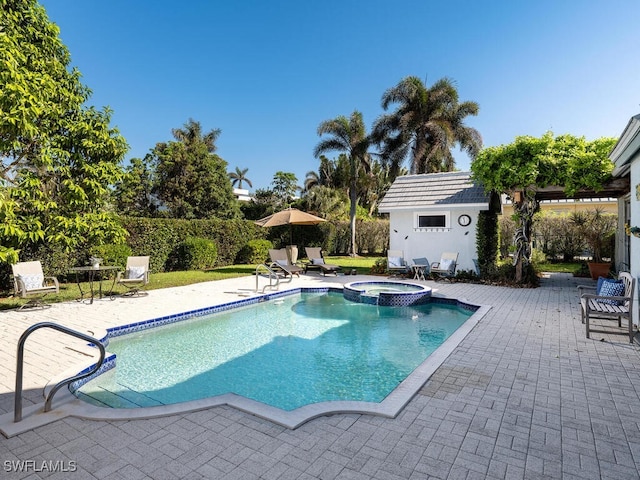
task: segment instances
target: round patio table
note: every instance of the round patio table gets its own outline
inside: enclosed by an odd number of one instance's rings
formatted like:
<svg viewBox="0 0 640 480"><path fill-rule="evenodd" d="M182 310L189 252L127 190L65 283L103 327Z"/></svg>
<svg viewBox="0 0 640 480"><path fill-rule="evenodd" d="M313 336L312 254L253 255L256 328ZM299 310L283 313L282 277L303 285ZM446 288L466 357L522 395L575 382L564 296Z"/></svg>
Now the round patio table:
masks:
<svg viewBox="0 0 640 480"><path fill-rule="evenodd" d="M103 298L102 284L104 276L104 272L109 272L120 269L116 266L106 266L100 265L98 266L80 266L71 268L70 271L75 273L76 277L76 281L80 292L80 298L77 300L83 302L85 294L82 289L80 280L81 274L85 274L88 277L90 298L88 303L92 305L95 295L95 282L98 281L98 298ZM114 300L113 289L115 285L116 276L114 274L113 280L109 294L111 300Z"/></svg>

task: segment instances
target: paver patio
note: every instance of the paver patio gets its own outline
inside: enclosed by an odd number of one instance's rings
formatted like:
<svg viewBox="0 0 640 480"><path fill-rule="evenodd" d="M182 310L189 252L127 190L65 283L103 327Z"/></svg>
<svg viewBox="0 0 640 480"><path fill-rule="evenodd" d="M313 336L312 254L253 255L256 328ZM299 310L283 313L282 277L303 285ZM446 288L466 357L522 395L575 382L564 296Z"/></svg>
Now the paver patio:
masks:
<svg viewBox="0 0 640 480"><path fill-rule="evenodd" d="M623 335L594 334L587 340L580 319L577 284L592 282L556 273L542 280L540 289L519 289L468 284L426 283L445 295L493 307L395 419L353 414L320 417L293 431L226 406L155 419L124 421L90 421L69 417L8 439L0 436L0 478L155 479L183 478L196 479L485 479L640 479L640 349ZM97 301L93 306L69 302L39 312L0 312L0 413L12 412L16 341L22 331L30 324L49 319L84 331L238 299L238 294L255 286L253 278L236 279L152 292L148 297ZM24 406L41 399L42 387L54 376L85 358L81 341L53 341L56 333L38 331L27 343ZM324 277L311 273L289 285L293 286L343 283L355 277ZM42 469L43 461L59 462L56 467L76 470L52 473Z"/></svg>

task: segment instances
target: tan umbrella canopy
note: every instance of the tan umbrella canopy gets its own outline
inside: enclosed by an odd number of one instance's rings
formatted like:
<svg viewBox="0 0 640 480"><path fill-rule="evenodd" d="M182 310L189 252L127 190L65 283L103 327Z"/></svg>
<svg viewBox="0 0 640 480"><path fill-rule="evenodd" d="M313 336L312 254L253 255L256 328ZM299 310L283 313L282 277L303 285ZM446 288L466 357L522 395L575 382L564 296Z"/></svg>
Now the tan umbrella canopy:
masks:
<svg viewBox="0 0 640 480"><path fill-rule="evenodd" d="M292 234L291 225L316 225L327 220L294 208L288 208L256 221L254 223L262 227L269 227L285 225L290 225L290 241L292 244Z"/></svg>
<svg viewBox="0 0 640 480"><path fill-rule="evenodd" d="M268 227L284 225L315 225L327 221L324 219L316 216L290 207L286 209L256 221L254 222L258 225L264 227Z"/></svg>

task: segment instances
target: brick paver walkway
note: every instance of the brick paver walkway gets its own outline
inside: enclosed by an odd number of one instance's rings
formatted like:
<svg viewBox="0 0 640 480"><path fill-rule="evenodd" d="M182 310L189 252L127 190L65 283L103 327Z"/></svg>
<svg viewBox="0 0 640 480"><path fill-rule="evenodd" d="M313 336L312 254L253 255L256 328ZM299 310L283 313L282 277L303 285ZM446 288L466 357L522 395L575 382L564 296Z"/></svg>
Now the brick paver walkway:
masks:
<svg viewBox="0 0 640 480"><path fill-rule="evenodd" d="M466 284L434 284L442 293L493 307L395 420L366 415L336 415L313 420L293 431L227 407L149 420L100 422L68 418L9 439L0 437L0 478L129 479L348 479L590 479L609 478L617 480L640 478L640 348L629 344L626 336L595 334L587 341L580 319L576 280L566 275L554 275L536 289L516 289ZM43 461L62 462L58 465L76 472L37 472ZM6 392L0 395L1 411L11 411L13 396ZM33 461L27 472L15 472L12 461ZM4 378L3 386L13 382Z"/></svg>

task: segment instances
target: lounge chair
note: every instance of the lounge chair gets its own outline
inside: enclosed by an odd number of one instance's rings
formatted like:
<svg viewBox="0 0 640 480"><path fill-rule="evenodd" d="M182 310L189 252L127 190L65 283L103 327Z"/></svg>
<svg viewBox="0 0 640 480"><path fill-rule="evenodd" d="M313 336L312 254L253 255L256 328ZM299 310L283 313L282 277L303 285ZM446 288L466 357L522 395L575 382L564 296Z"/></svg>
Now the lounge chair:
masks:
<svg viewBox="0 0 640 480"><path fill-rule="evenodd" d="M590 320L593 318L618 320L618 326L622 328L622 318L626 319L628 323L628 334L630 343L633 343L633 331L632 310L635 287L635 279L629 272L620 272L618 282L611 279L602 279L597 287L584 286L582 285L577 288L582 292L584 290L590 290L594 293L581 293L580 299L581 305L581 318L586 328L586 338L590 338L590 331L604 332L591 328ZM606 333L612 333L608 331Z"/></svg>
<svg viewBox="0 0 640 480"><path fill-rule="evenodd" d="M44 296L50 293L59 293L59 283L56 277L51 276L45 277L43 271L41 261L28 261L26 262L18 262L12 266L15 294L23 298L30 298L28 302L20 307L21 309L27 307L46 307L42 300Z"/></svg>
<svg viewBox="0 0 640 480"><path fill-rule="evenodd" d="M411 267L414 273L414 279L422 280L426 280L427 275L429 275L430 271L430 264L427 258L423 257L418 258L413 258Z"/></svg>
<svg viewBox="0 0 640 480"><path fill-rule="evenodd" d="M148 293L140 290L149 283L149 256L131 256L127 258L126 268L124 272L118 272L116 280L117 284L125 287L129 290L124 295L131 296L137 296L148 295Z"/></svg>
<svg viewBox="0 0 640 480"><path fill-rule="evenodd" d="M388 250L387 255L387 269L390 275L394 276L408 274L411 270L404 259L403 250Z"/></svg>
<svg viewBox="0 0 640 480"><path fill-rule="evenodd" d="M286 249L269 249L270 262L268 266L273 270L278 271L285 276L299 276L300 272L304 272L304 268L298 266L290 263Z"/></svg>
<svg viewBox="0 0 640 480"><path fill-rule="evenodd" d="M336 276L341 267L333 264L326 264L322 253L322 249L319 247L305 247L305 250L308 260L304 265L304 271L306 274L309 269L318 269L324 276L328 273L334 273Z"/></svg>
<svg viewBox="0 0 640 480"><path fill-rule="evenodd" d="M450 279L455 277L457 265L458 253L445 252L443 253L439 262L435 262L431 264L431 274L434 275L435 279Z"/></svg>

